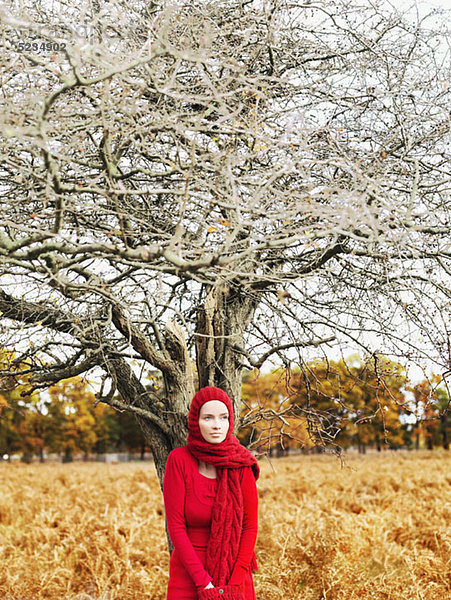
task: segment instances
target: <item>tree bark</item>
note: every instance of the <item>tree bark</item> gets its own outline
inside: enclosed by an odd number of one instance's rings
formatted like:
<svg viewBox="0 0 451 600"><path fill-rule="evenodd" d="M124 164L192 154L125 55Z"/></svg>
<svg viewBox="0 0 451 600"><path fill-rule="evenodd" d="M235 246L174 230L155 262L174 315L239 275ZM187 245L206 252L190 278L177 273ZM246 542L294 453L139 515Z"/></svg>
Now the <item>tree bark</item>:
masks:
<svg viewBox="0 0 451 600"><path fill-rule="evenodd" d="M246 329L253 316L257 304L254 297L243 290L238 286L226 285L210 287L203 306L198 311L196 334L196 358L199 381L199 388L207 386L216 386L222 389L229 395L233 402L235 417L235 432L240 425L241 385L242 371L243 367L241 354L236 350L243 345L243 337Z"/></svg>
<svg viewBox="0 0 451 600"><path fill-rule="evenodd" d="M449 450L448 428L448 413L446 410L441 416L442 438L442 443L443 447L445 450Z"/></svg>
<svg viewBox="0 0 451 600"><path fill-rule="evenodd" d="M376 435L376 438L375 438L377 450L379 452L381 452L381 444L380 440L379 435Z"/></svg>

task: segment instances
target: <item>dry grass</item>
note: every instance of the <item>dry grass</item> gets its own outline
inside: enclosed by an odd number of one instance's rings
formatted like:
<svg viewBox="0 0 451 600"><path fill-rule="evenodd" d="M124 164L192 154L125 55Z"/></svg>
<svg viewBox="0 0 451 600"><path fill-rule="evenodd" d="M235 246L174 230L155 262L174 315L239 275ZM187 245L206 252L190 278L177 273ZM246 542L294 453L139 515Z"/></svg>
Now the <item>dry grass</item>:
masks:
<svg viewBox="0 0 451 600"><path fill-rule="evenodd" d="M293 457L261 463L262 475L259 485L260 501L260 527L257 548L260 570L254 575L258 600L373 600L444 600L451 597L451 458L444 453L416 454L393 453L363 458L349 458L344 468L331 456ZM165 600L168 564L161 495L152 464L4 465L0 466L0 599L5 600Z"/></svg>

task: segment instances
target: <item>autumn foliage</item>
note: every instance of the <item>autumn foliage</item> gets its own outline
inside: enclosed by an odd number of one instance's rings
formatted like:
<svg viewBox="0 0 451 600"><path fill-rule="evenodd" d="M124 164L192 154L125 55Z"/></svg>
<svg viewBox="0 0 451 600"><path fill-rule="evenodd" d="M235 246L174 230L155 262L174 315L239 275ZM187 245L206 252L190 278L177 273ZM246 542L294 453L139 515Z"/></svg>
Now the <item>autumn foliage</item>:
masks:
<svg viewBox="0 0 451 600"><path fill-rule="evenodd" d="M449 425L447 417L449 398L438 376L415 385L411 384L402 366L381 356L364 359L355 355L345 360L332 361L322 360L313 361L302 368L274 370L270 373L248 372L243 381L242 396L244 407L242 416L246 425L243 438L261 452L277 450L279 454L288 448L305 448L335 446L338 450L355 445L363 453L367 447L388 448L410 447L415 441L416 447L425 446L431 449L442 444L447 449Z"/></svg>
<svg viewBox="0 0 451 600"><path fill-rule="evenodd" d="M378 449L407 447L432 449L441 446L447 449L450 425L448 419L449 397L440 378L435 376L417 383L410 381L401 365L382 356L365 360L355 355L336 361L315 360L299 368L278 368L269 373L261 373L257 370L245 373L242 388L242 411L243 427L238 434L241 441L259 453L276 452L281 455L289 448L301 448L306 451L316 448L334 448L338 451L353 446L363 453L369 446ZM146 446L142 432L129 412L119 412L96 400L94 385L79 377L64 380L50 387L48 391L27 393L29 386L26 376L18 376L4 382L0 395L0 454L21 453L24 461L50 453L61 455L65 462L70 462L75 454L87 457L96 453L124 451L144 453ZM148 376L157 393L163 393L155 376ZM4 352L2 361L11 363L13 355Z"/></svg>
<svg viewBox="0 0 451 600"><path fill-rule="evenodd" d="M11 376L8 381L3 381L0 391L0 455L10 456L15 453L21 453L24 462L29 462L35 454L43 460L46 452L62 455L63 461L70 462L75 454L81 454L86 458L92 453L101 453L117 451L143 452L146 447L143 435L131 414L114 410L104 404L96 403L93 385L79 377L64 380L44 391L39 392L35 390L30 393L30 387L26 376L13 374L20 372L21 366L14 363L14 354L4 351L0 358L4 366L9 365L11 369Z"/></svg>

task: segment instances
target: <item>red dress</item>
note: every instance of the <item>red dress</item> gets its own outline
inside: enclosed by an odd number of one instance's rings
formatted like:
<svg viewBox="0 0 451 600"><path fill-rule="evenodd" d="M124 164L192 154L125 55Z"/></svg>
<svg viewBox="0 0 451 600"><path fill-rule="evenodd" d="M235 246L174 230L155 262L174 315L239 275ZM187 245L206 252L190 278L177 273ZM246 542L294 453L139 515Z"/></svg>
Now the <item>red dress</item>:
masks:
<svg viewBox="0 0 451 600"><path fill-rule="evenodd" d="M216 479L210 479L200 473L197 459L184 446L173 450L168 456L163 485L164 502L169 534L174 547L170 560L167 600L197 600L197 590L206 586L213 580L205 568L207 547L209 538L213 507L216 491ZM252 576L251 563L257 535L258 517L258 498L255 478L251 467L241 467L241 484L243 495L243 526L237 560L228 584L233 585L243 585L246 600L256 600Z"/></svg>

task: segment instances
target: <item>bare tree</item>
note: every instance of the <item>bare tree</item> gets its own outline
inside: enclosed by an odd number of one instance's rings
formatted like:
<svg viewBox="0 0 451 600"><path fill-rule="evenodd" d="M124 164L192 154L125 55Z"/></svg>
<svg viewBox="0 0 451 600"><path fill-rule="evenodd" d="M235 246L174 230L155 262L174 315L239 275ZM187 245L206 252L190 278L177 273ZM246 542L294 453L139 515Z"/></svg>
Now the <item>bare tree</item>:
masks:
<svg viewBox="0 0 451 600"><path fill-rule="evenodd" d="M168 452L185 441L187 408L194 391L193 361L195 357L199 385L218 385L231 394L238 408L242 368L260 368L268 361L300 363L329 344L358 347L414 361L433 360L443 374L450 365L449 307L450 289L450 165L446 141L449 129L449 56L443 44L447 35L434 16L407 20L387 2L353 1L162 1L52 3L24 0L20 10L2 8L3 61L1 65L0 277L1 345L16 348L36 388L98 368L104 375L99 401L134 412L153 450L160 480ZM145 388L146 367L160 370L166 387L163 400Z"/></svg>

